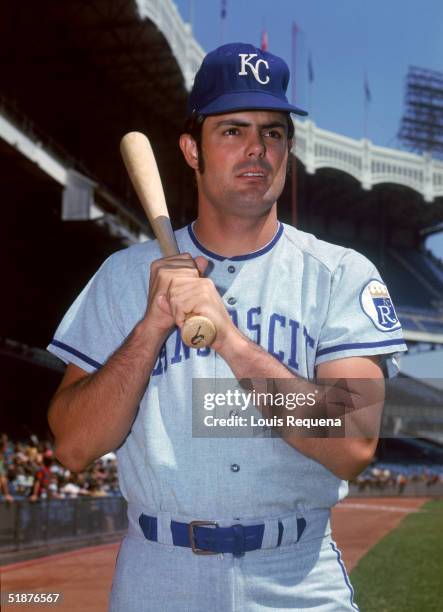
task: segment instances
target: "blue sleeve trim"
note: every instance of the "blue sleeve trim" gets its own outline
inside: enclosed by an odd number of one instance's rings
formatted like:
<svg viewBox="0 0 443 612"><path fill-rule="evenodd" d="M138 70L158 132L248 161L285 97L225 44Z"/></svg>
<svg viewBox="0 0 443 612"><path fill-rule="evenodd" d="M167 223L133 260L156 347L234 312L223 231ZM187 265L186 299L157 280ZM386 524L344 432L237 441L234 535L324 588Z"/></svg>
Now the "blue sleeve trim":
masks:
<svg viewBox="0 0 443 612"><path fill-rule="evenodd" d="M90 358L76 349L66 344L55 339L51 339L51 344L68 352L81 359L85 362L97 369L101 368L102 364Z"/></svg>
<svg viewBox="0 0 443 612"><path fill-rule="evenodd" d="M317 352L317 357L327 354L340 351L352 349L358 349L375 348L389 346L405 346L404 340L400 339L394 340L388 340L376 342L358 343L352 343L339 345L322 349Z"/></svg>

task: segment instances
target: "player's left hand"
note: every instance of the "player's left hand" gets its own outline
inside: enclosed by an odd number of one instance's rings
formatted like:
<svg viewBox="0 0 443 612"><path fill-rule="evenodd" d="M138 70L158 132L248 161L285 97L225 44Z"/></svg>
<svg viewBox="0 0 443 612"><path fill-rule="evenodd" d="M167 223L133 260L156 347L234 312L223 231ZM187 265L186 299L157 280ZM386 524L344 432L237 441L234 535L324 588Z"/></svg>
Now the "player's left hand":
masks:
<svg viewBox="0 0 443 612"><path fill-rule="evenodd" d="M209 262L203 256L197 256L194 260L201 276L199 278L178 276L172 279L166 296L161 296L158 305L165 313L172 314L177 326L182 329L187 316L191 314L207 316L214 324L217 331L216 338L211 346L215 351L219 351L233 338L239 333L232 320L212 280L202 277Z"/></svg>

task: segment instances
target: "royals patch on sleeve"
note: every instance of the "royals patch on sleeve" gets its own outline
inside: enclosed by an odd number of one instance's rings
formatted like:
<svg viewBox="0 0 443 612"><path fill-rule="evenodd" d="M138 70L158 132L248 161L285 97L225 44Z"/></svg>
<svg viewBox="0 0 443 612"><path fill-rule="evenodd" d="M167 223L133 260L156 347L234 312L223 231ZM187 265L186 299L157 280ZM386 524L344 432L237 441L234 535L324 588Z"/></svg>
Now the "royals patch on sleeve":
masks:
<svg viewBox="0 0 443 612"><path fill-rule="evenodd" d="M378 330L383 331L393 331L401 327L386 285L378 280L372 279L366 284L362 290L360 297L361 306L363 310L373 323Z"/></svg>

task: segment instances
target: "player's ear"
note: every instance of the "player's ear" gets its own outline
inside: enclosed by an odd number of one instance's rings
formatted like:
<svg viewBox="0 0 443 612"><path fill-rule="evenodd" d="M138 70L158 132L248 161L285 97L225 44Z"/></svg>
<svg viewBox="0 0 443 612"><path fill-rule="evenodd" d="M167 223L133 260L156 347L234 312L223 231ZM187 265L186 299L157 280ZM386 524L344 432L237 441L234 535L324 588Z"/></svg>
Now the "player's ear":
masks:
<svg viewBox="0 0 443 612"><path fill-rule="evenodd" d="M187 133L184 133L180 135L179 144L186 161L190 167L197 171L199 168L199 164L197 143L191 135Z"/></svg>

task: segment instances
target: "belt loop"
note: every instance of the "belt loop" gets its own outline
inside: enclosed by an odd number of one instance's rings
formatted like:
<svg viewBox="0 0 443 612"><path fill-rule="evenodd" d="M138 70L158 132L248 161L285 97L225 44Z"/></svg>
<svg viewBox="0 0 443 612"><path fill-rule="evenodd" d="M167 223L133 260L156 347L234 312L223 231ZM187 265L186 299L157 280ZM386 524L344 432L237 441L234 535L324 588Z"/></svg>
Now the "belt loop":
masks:
<svg viewBox="0 0 443 612"><path fill-rule="evenodd" d="M232 552L234 556L239 557L244 556L245 552L245 538L244 529L243 525L239 524L234 524L232 527L234 537L233 550Z"/></svg>
<svg viewBox="0 0 443 612"><path fill-rule="evenodd" d="M157 523L155 518L142 513L139 517L139 524L145 538L151 541L157 541Z"/></svg>
<svg viewBox="0 0 443 612"><path fill-rule="evenodd" d="M293 515L281 519L281 523L283 524L283 533L281 539L281 546L289 545L298 541L299 537L298 521L300 520L300 517Z"/></svg>
<svg viewBox="0 0 443 612"><path fill-rule="evenodd" d="M266 519L264 522L264 532L263 537L262 544L261 548L273 548L278 546L279 535L278 520L274 519Z"/></svg>
<svg viewBox="0 0 443 612"><path fill-rule="evenodd" d="M158 512L157 517L157 524L158 542L162 544L173 545L173 541L171 527L171 514L166 512Z"/></svg>
<svg viewBox="0 0 443 612"><path fill-rule="evenodd" d="M297 542L298 542L302 535L306 527L306 523L307 524L305 519L301 517L297 519Z"/></svg>

